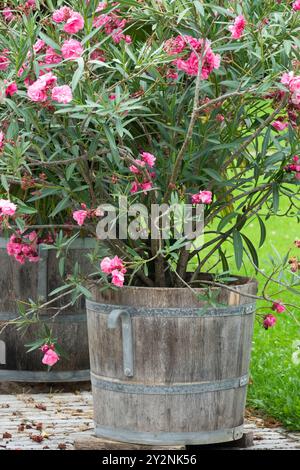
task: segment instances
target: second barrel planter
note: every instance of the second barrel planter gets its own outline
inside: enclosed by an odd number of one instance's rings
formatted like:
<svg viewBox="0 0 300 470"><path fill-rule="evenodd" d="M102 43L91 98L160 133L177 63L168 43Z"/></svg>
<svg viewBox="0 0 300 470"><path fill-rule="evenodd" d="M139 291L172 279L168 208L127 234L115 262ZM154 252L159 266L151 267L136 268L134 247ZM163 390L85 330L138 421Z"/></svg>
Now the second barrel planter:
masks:
<svg viewBox="0 0 300 470"><path fill-rule="evenodd" d="M255 307L254 299L244 296L255 294L257 289L256 281L241 278L233 293L225 288L218 289L219 306L215 308L200 300L187 288L158 288L126 287L116 290L94 291L94 301L87 300L88 326L96 435L106 438L126 442L150 444L208 444L239 439L243 433L243 423ZM199 295L205 296L205 289L195 289Z"/></svg>
<svg viewBox="0 0 300 470"><path fill-rule="evenodd" d="M0 381L39 382L59 382L86 381L90 380L88 342L85 302L82 298L77 304L63 311L52 321L50 313L45 313L40 316L52 327L53 336L57 337L67 355L48 372L41 362L41 351L37 350L27 354L25 345L37 339L37 325L32 325L23 337L13 324L5 328L0 335ZM50 292L61 285L62 281L59 273L55 250L45 250L41 244L39 250L40 261L36 263L26 263L22 266L13 258L9 256L6 251L7 240L0 237L0 330L5 323L18 317L17 301L22 300L42 298L46 300ZM92 266L86 256L95 245L95 240L86 238L82 238L74 241L69 247L66 262L66 272L72 273L75 259L79 263L82 272L87 273L92 272Z"/></svg>

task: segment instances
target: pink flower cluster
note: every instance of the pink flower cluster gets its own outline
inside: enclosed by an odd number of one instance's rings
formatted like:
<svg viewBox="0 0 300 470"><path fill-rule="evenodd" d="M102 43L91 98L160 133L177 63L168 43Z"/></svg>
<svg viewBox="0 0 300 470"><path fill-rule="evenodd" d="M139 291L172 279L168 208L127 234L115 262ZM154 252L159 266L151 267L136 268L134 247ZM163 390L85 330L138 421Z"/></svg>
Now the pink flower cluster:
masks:
<svg viewBox="0 0 300 470"><path fill-rule="evenodd" d="M9 216L14 215L17 209L17 207L13 202L12 204L9 200L1 199L0 200L0 219L4 216Z"/></svg>
<svg viewBox="0 0 300 470"><path fill-rule="evenodd" d="M73 60L79 57L83 54L83 48L80 42L74 39L69 39L64 42L61 49L64 60L65 59Z"/></svg>
<svg viewBox="0 0 300 470"><path fill-rule="evenodd" d="M81 227L84 223L86 218L99 217L103 215L104 215L103 211L99 209L87 209L87 208L86 204L82 203L81 205L82 209L73 212L73 218L77 223Z"/></svg>
<svg viewBox="0 0 300 470"><path fill-rule="evenodd" d="M272 306L272 310L278 313L283 313L286 309L286 308L282 303L281 301L278 301L274 302Z"/></svg>
<svg viewBox="0 0 300 470"><path fill-rule="evenodd" d="M281 83L285 85L289 90L291 94L291 100L293 104L299 105L300 103L300 76L296 76L295 77L294 72L287 72L289 73L284 73L281 78Z"/></svg>
<svg viewBox="0 0 300 470"><path fill-rule="evenodd" d="M199 58L201 62L201 79L207 79L214 69L218 69L220 65L220 57L218 54L214 54L210 46L209 40L197 39L187 35L181 36L180 34L179 36L171 38L165 42L164 49L167 54L170 55L184 54L183 56L174 60L173 64L179 69L192 76L197 76L199 67ZM171 71L170 69L167 74L170 75Z"/></svg>
<svg viewBox="0 0 300 470"><path fill-rule="evenodd" d="M33 50L35 54L39 54L40 53L44 55L43 61L39 61L40 66L44 65L55 64L59 63L62 59L61 55L56 52L52 47L46 45L46 44L43 40L39 39L38 39L33 46ZM27 64L23 64L21 68L18 73L18 76L21 76L24 71L27 67ZM28 58L32 57L30 52L28 52L28 53ZM51 71L48 67L47 71Z"/></svg>
<svg viewBox="0 0 300 470"><path fill-rule="evenodd" d="M296 11L300 11L300 0L296 0L292 5L293 10Z"/></svg>
<svg viewBox="0 0 300 470"><path fill-rule="evenodd" d="M195 204L211 204L212 202L212 192L210 191L200 191L199 193L192 195L192 203Z"/></svg>
<svg viewBox="0 0 300 470"><path fill-rule="evenodd" d="M9 67L10 61L8 57L9 51L6 49L5 49L0 52L0 71L4 71Z"/></svg>
<svg viewBox="0 0 300 470"><path fill-rule="evenodd" d="M155 156L148 152L143 152L140 154L141 158L139 159L135 159L135 164L132 164L129 168L130 172L136 175L136 180L132 184L130 193L136 193L140 189L145 192L151 189L153 185L152 179L154 179L156 175L155 172L151 171L149 173L148 169L153 168L155 164L156 158ZM142 180L140 182L137 177L138 176L142 176ZM147 176L145 179L145 172Z"/></svg>
<svg viewBox="0 0 300 470"><path fill-rule="evenodd" d="M72 10L71 8L64 6L57 10L55 10L52 16L52 20L56 23L64 23L64 31L70 34L75 34L84 28L84 19L81 14Z"/></svg>
<svg viewBox="0 0 300 470"><path fill-rule="evenodd" d="M17 85L15 81L14 81L8 85L5 90L6 97L7 96L13 96L18 90L18 89Z"/></svg>
<svg viewBox="0 0 300 470"><path fill-rule="evenodd" d="M114 42L118 44L123 40L129 44L133 41L130 36L123 33L127 20L123 18L119 15L119 10L116 9L108 14L104 14L96 15L93 21L93 27L98 28L104 26L105 32L106 34L111 36ZM108 2L100 2L96 10L96 14L100 12L104 9L108 7ZM117 3L113 3L113 5L117 5Z"/></svg>
<svg viewBox="0 0 300 470"><path fill-rule="evenodd" d="M46 102L51 94L52 100L65 104L69 103L72 99L72 91L68 85L56 86L57 78L52 72L48 72L40 77L28 87L27 95L32 101L37 102Z"/></svg>
<svg viewBox="0 0 300 470"><path fill-rule="evenodd" d="M300 159L298 155L295 155L293 158L293 163L288 165L284 168L287 173L295 172L295 178L298 180L300 180Z"/></svg>
<svg viewBox="0 0 300 470"><path fill-rule="evenodd" d="M112 276L112 280L111 280L114 285L118 287L122 287L124 283L124 274L126 273L126 269L123 263L122 259L120 259L117 255L113 258L105 257L101 262L100 266L103 273L108 274Z"/></svg>
<svg viewBox="0 0 300 470"><path fill-rule="evenodd" d="M33 231L27 235L23 237L19 234L17 235L13 234L10 238L7 244L7 252L9 256L14 256L17 261L21 264L25 264L26 258L30 262L38 262L39 258L37 249L38 241L38 237L37 232Z"/></svg>
<svg viewBox="0 0 300 470"><path fill-rule="evenodd" d="M12 10L9 8L7 7L2 10L2 14L5 20L5 21L9 22L13 20L14 18L14 16Z"/></svg>
<svg viewBox="0 0 300 470"><path fill-rule="evenodd" d="M51 345L45 344L39 349L44 353L44 355L42 359L42 363L51 367L52 366L56 364L59 360L60 359L58 354L54 351L55 347L54 344L49 344Z"/></svg>
<svg viewBox="0 0 300 470"><path fill-rule="evenodd" d="M235 39L239 39L243 35L245 27L247 23L243 15L240 15L235 18L233 25L229 26L229 29L231 33L232 38Z"/></svg>
<svg viewBox="0 0 300 470"><path fill-rule="evenodd" d="M288 127L288 122L283 122L283 120L278 118L278 120L274 121L272 124L273 128L280 132L281 131L282 131Z"/></svg>
<svg viewBox="0 0 300 470"><path fill-rule="evenodd" d="M0 131L0 152L3 148L5 143L5 136L3 132L4 131Z"/></svg>
<svg viewBox="0 0 300 470"><path fill-rule="evenodd" d="M274 326L275 325L277 320L275 316L271 314L268 314L264 316L263 321L263 327L266 329L268 329ZM280 301L274 301L272 305L272 310L277 313L281 313L285 312L286 308L284 304Z"/></svg>
<svg viewBox="0 0 300 470"><path fill-rule="evenodd" d="M268 314L264 316L263 322L263 326L265 329L269 329L269 328L274 326L277 320L272 314Z"/></svg>

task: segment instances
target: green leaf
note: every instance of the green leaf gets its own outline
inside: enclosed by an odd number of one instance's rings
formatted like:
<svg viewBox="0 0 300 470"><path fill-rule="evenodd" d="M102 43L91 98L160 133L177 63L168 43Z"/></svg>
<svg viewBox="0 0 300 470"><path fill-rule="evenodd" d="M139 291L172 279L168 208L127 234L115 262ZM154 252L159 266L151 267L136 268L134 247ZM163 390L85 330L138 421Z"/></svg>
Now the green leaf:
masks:
<svg viewBox="0 0 300 470"><path fill-rule="evenodd" d="M223 182L223 180L219 174L214 170L210 168L206 168L202 170L209 175L211 177L217 181L222 182Z"/></svg>
<svg viewBox="0 0 300 470"><path fill-rule="evenodd" d="M27 348L29 347L30 349L27 350L27 353L31 352L39 348L45 344L45 339L43 338L27 344L25 344L26 349Z"/></svg>
<svg viewBox="0 0 300 470"><path fill-rule="evenodd" d="M218 250L220 258L221 258L223 272L227 272L229 271L229 267L227 259L224 253L220 247Z"/></svg>
<svg viewBox="0 0 300 470"><path fill-rule="evenodd" d="M227 214L220 222L217 229L219 233L220 232L221 232L224 227L237 215L236 212L232 212L232 213Z"/></svg>
<svg viewBox="0 0 300 470"><path fill-rule="evenodd" d="M235 230L233 233L233 240L235 259L236 264L238 271L241 268L243 259L243 240L241 234L240 235L239 231Z"/></svg>
<svg viewBox="0 0 300 470"><path fill-rule="evenodd" d="M73 92L76 88L84 72L84 61L82 57L79 58L75 60L78 64L78 67L75 72L72 78L72 82L71 84L72 90Z"/></svg>
<svg viewBox="0 0 300 470"><path fill-rule="evenodd" d="M68 195L67 197L60 201L55 208L49 215L50 219L51 218L55 217L58 213L65 209L65 208L70 207L70 199Z"/></svg>
<svg viewBox="0 0 300 470"><path fill-rule="evenodd" d="M24 203L18 202L18 213L23 214L36 214L38 210L33 207L26 206Z"/></svg>
<svg viewBox="0 0 300 470"><path fill-rule="evenodd" d="M256 249L251 241L246 235L242 234L241 234L247 245L248 249L253 261L254 264L258 269L259 265L259 261Z"/></svg>
<svg viewBox="0 0 300 470"><path fill-rule="evenodd" d="M48 189L41 190L39 194L32 197L27 200L27 202L32 202L46 197L52 195L58 194L60 193L60 189L46 188Z"/></svg>
<svg viewBox="0 0 300 470"><path fill-rule="evenodd" d="M45 34L42 32L40 32L39 35L42 40L49 46L58 51L60 51L60 46L54 41Z"/></svg>
<svg viewBox="0 0 300 470"><path fill-rule="evenodd" d="M194 3L194 6L199 14L204 17L205 16L205 12L203 6L200 1L196 0L192 3Z"/></svg>
<svg viewBox="0 0 300 470"><path fill-rule="evenodd" d="M266 237L266 228L264 223L261 217L257 216L260 226L260 236L259 247L260 247L264 244Z"/></svg>
<svg viewBox="0 0 300 470"><path fill-rule="evenodd" d="M62 278L64 274L65 264L65 257L61 257L59 260L59 273Z"/></svg>
<svg viewBox="0 0 300 470"><path fill-rule="evenodd" d="M9 192L9 186L6 176L3 174L1 174L1 183L3 187L7 192L8 194Z"/></svg>
<svg viewBox="0 0 300 470"><path fill-rule="evenodd" d="M16 224L19 230L22 232L24 231L26 225L25 220L24 220L20 218L16 218L15 221Z"/></svg>

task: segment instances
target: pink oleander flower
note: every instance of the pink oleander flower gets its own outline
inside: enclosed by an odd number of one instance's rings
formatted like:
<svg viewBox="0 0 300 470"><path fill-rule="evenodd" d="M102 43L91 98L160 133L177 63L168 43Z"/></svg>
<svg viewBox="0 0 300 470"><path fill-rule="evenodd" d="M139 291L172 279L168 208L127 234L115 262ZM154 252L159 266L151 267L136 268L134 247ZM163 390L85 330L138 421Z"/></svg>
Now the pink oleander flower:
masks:
<svg viewBox="0 0 300 470"><path fill-rule="evenodd" d="M137 192L139 188L138 189L138 184L135 180L131 185L130 193L133 194Z"/></svg>
<svg viewBox="0 0 300 470"><path fill-rule="evenodd" d="M4 146L5 140L5 136L3 132L4 131L0 131L0 150L2 150Z"/></svg>
<svg viewBox="0 0 300 470"><path fill-rule="evenodd" d="M47 92L52 86L56 84L57 78L57 77L52 74L52 71L41 76L34 82L30 85L28 87L27 91L27 95L32 101L39 102L44 102L47 100L48 96L47 97Z"/></svg>
<svg viewBox="0 0 300 470"><path fill-rule="evenodd" d="M87 210L78 210L73 212L73 219L77 222L79 226L81 226L83 225L86 218L88 214Z"/></svg>
<svg viewBox="0 0 300 470"><path fill-rule="evenodd" d="M47 64L56 64L60 62L61 62L62 58L52 47L47 47L45 55L44 62Z"/></svg>
<svg viewBox="0 0 300 470"><path fill-rule="evenodd" d="M145 193L150 190L153 186L153 182L151 181L144 181L144 182L140 184L140 187L144 192Z"/></svg>
<svg viewBox="0 0 300 470"><path fill-rule="evenodd" d="M273 314L269 314L265 316L263 322L263 326L266 330L267 329L274 326L277 320L275 319L277 318L272 315Z"/></svg>
<svg viewBox="0 0 300 470"><path fill-rule="evenodd" d="M47 95L45 87L42 83L37 80L37 81L32 84L28 86L27 93L27 95L32 101L37 102L45 102L47 99Z"/></svg>
<svg viewBox="0 0 300 470"><path fill-rule="evenodd" d="M197 194L192 195L192 203L195 204L201 204L199 203L206 204L210 204L212 201L212 192L210 191L201 191Z"/></svg>
<svg viewBox="0 0 300 470"><path fill-rule="evenodd" d="M54 11L52 15L52 20L57 23L61 23L67 21L73 12L69 7L64 6L59 9Z"/></svg>
<svg viewBox="0 0 300 470"><path fill-rule="evenodd" d="M52 90L52 94L51 95L53 100L58 102L61 103L66 104L72 101L73 98L71 88L67 85L61 85L63 86L58 86L53 88Z"/></svg>
<svg viewBox="0 0 300 470"><path fill-rule="evenodd" d="M60 359L58 354L53 350L50 347L45 353L42 359L42 363L45 365L52 366L56 364L59 360Z"/></svg>
<svg viewBox="0 0 300 470"><path fill-rule="evenodd" d="M5 92L6 96L13 96L18 90L18 88L16 82L12 82L11 84L6 87Z"/></svg>
<svg viewBox="0 0 300 470"><path fill-rule="evenodd" d="M220 114L217 114L216 119L217 122L221 122L222 123L225 119L224 115Z"/></svg>
<svg viewBox="0 0 300 470"><path fill-rule="evenodd" d="M300 248L300 240L298 239L297 238L294 242L295 246L298 248Z"/></svg>
<svg viewBox="0 0 300 470"><path fill-rule="evenodd" d="M286 309L286 307L279 301L275 301L277 302L273 302L272 309L272 310L277 312L278 313L283 313Z"/></svg>
<svg viewBox="0 0 300 470"><path fill-rule="evenodd" d="M294 72L287 72L282 75L281 79L281 83L287 86L291 94L291 100L293 104L298 105L300 104L300 76L296 76L295 77Z"/></svg>
<svg viewBox="0 0 300 470"><path fill-rule="evenodd" d="M36 0L27 0L25 4L25 8L32 9L34 9L36 6Z"/></svg>
<svg viewBox="0 0 300 470"><path fill-rule="evenodd" d="M9 22L14 19L14 16L11 9L7 8L7 7L2 10L2 14L4 18L7 22Z"/></svg>
<svg viewBox="0 0 300 470"><path fill-rule="evenodd" d="M234 23L233 25L229 26L229 29L231 33L232 38L235 39L240 39L243 34L246 24L247 24L245 19L243 15L240 15L235 18Z"/></svg>
<svg viewBox="0 0 300 470"><path fill-rule="evenodd" d="M21 264L25 264L27 258L29 262L38 262L39 258L37 250L37 246L38 238L37 233L34 231L28 235L24 236L23 239L19 236L14 234L10 237L9 241L7 244L7 251L8 255L13 256ZM24 239L29 241L24 241Z"/></svg>
<svg viewBox="0 0 300 470"><path fill-rule="evenodd" d="M134 174L140 174L140 170L134 165L130 165L129 168L130 172Z"/></svg>
<svg viewBox="0 0 300 470"><path fill-rule="evenodd" d="M100 262L100 267L103 273L107 274L112 275L112 283L118 287L122 287L124 283L124 274L126 273L126 269L123 263L122 259L120 259L117 255L113 258L106 257Z"/></svg>
<svg viewBox="0 0 300 470"><path fill-rule="evenodd" d="M64 31L70 34L75 34L79 31L84 28L84 20L81 14L77 12L72 12L71 16L68 18L66 23L64 27Z"/></svg>
<svg viewBox="0 0 300 470"><path fill-rule="evenodd" d="M79 57L83 54L83 48L80 42L74 39L69 39L64 42L61 49L64 59L71 59L69 60L75 59Z"/></svg>
<svg viewBox="0 0 300 470"><path fill-rule="evenodd" d="M116 98L116 94L112 94L111 95L110 94L108 98L110 99L108 100L114 101Z"/></svg>
<svg viewBox="0 0 300 470"><path fill-rule="evenodd" d="M3 71L4 71L9 67L10 61L5 55L0 55L0 70Z"/></svg>
<svg viewBox="0 0 300 470"><path fill-rule="evenodd" d="M277 131L282 131L286 128L288 127L288 122L284 122L277 120L273 122L272 125Z"/></svg>
<svg viewBox="0 0 300 470"><path fill-rule="evenodd" d="M91 53L90 58L92 60L97 60L103 62L107 61L106 60L105 56L105 52L104 51L100 49L96 49Z"/></svg>
<svg viewBox="0 0 300 470"><path fill-rule="evenodd" d="M201 57L202 64L201 75L201 79L207 79L212 71L219 68L220 64L220 55L214 54L210 47L210 42L206 40L194 38L190 36L178 36L165 41L164 50L170 55L177 55L185 52L185 55L177 59L175 59L173 63L177 66L178 69L183 71L189 75L195 76L198 74L199 62L199 57ZM204 53L202 52L204 47Z"/></svg>
<svg viewBox="0 0 300 470"><path fill-rule="evenodd" d="M38 39L33 46L33 49L35 53L37 53L41 51L45 48L46 45L44 41L40 39Z"/></svg>
<svg viewBox="0 0 300 470"><path fill-rule="evenodd" d="M141 155L142 159L148 166L152 168L154 166L156 159L156 157L150 153L148 152L142 152Z"/></svg>
<svg viewBox="0 0 300 470"><path fill-rule="evenodd" d="M168 69L167 73L166 74L166 78L172 79L175 80L178 78L178 74L175 70L171 69Z"/></svg>
<svg viewBox="0 0 300 470"><path fill-rule="evenodd" d="M13 202L12 204L9 200L1 199L0 200L0 217L3 216L9 216L14 215L17 209L17 207Z"/></svg>
<svg viewBox="0 0 300 470"><path fill-rule="evenodd" d="M198 73L199 55L193 52L192 52L188 59L185 60L181 59L177 59L175 62L178 69L183 71L189 75L196 76ZM220 62L220 56L216 55L211 51L205 55L203 59L201 74L201 79L207 79L212 71L219 68Z"/></svg>
<svg viewBox="0 0 300 470"><path fill-rule="evenodd" d="M292 5L293 10L296 11L300 11L300 0L296 0Z"/></svg>
<svg viewBox="0 0 300 470"><path fill-rule="evenodd" d="M124 275L126 272L126 270L123 263L123 260L117 256L113 258L106 257L101 261L100 266L102 271L107 274L110 274L115 270L121 271Z"/></svg>
<svg viewBox="0 0 300 470"><path fill-rule="evenodd" d="M118 287L123 287L124 281L125 280L124 275L123 273L117 270L113 270L111 274L112 274L112 284L113 284Z"/></svg>
<svg viewBox="0 0 300 470"><path fill-rule="evenodd" d="M176 55L182 53L185 48L187 44L187 40L185 38L187 37L183 36L179 35L179 36L171 38L165 41L164 46L164 51L169 55Z"/></svg>
<svg viewBox="0 0 300 470"><path fill-rule="evenodd" d="M48 89L55 85L57 81L57 77L51 72L49 72L42 75L38 78L38 82L39 81L43 84L46 89Z"/></svg>

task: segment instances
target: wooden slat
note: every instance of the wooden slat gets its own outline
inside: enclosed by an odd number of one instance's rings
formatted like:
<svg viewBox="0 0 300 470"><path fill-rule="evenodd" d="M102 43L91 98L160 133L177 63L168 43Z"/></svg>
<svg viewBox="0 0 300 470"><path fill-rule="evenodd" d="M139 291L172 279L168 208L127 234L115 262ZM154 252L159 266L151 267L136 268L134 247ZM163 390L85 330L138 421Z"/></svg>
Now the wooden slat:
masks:
<svg viewBox="0 0 300 470"><path fill-rule="evenodd" d="M87 441L91 442L90 448L100 449L98 439L97 443L98 447L91 447L96 445L96 440L93 436L94 423L93 418L92 398L90 392L75 393L39 394L31 395L26 394L12 395L0 395L0 450L9 449L19 449L30 450L48 448L54 450L61 448L74 449L74 443L78 436L88 445ZM300 450L300 433L289 433L280 428L266 428L263 424L262 420L253 418L250 422L246 423L245 429L253 432L254 445L248 450ZM43 441L39 443L32 440L29 435L41 435L45 433ZM21 431L17 431L22 422L33 427ZM119 445L119 443L107 444L107 440L101 447L107 449ZM43 423L42 431L36 429L36 423ZM12 438L2 438L4 433L12 434ZM35 407L40 404L44 404L46 411ZM128 448L128 444L123 444L123 449ZM235 446L230 449L239 450Z"/></svg>

